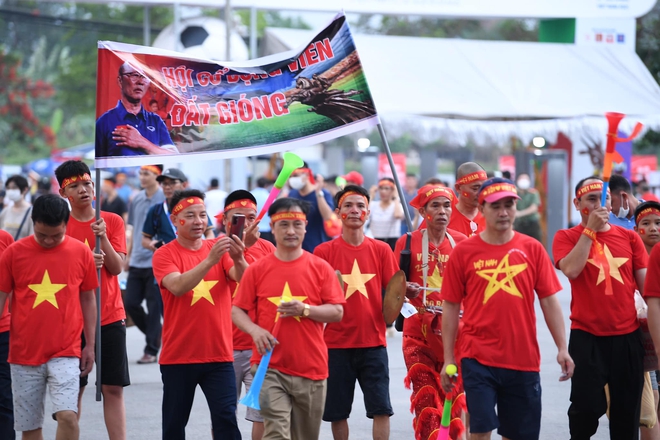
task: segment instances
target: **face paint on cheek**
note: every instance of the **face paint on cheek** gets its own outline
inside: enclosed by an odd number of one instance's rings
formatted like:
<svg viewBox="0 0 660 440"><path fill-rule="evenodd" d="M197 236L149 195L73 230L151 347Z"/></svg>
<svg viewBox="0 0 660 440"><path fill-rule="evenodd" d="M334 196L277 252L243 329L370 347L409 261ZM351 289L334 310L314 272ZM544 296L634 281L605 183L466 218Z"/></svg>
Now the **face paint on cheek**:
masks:
<svg viewBox="0 0 660 440"><path fill-rule="evenodd" d="M640 229L639 232L640 235L645 235L645 231L644 229Z"/></svg>
<svg viewBox="0 0 660 440"><path fill-rule="evenodd" d="M186 223L186 221L182 219L179 221L179 222L181 226L185 225Z"/></svg>
<svg viewBox="0 0 660 440"><path fill-rule="evenodd" d="M469 198L470 196L470 194L468 192L464 191L462 191L461 195L463 196L461 197Z"/></svg>
<svg viewBox="0 0 660 440"><path fill-rule="evenodd" d="M427 221L432 221L433 219L434 218L430 215L427 215L426 217Z"/></svg>
<svg viewBox="0 0 660 440"><path fill-rule="evenodd" d="M346 220L347 218L347 214L341 214L341 216L342 220Z"/></svg>
<svg viewBox="0 0 660 440"><path fill-rule="evenodd" d="M366 217L366 212L364 211L363 210L360 214L360 220L363 222Z"/></svg>
<svg viewBox="0 0 660 440"><path fill-rule="evenodd" d="M583 214L585 215L589 215L590 212L588 208L584 208L582 211Z"/></svg>

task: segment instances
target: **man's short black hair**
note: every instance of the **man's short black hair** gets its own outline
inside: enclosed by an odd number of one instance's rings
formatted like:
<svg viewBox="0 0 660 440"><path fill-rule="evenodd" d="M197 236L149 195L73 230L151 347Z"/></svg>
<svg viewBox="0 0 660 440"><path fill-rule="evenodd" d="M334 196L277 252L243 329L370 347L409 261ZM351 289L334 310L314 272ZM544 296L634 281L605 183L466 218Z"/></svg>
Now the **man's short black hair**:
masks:
<svg viewBox="0 0 660 440"><path fill-rule="evenodd" d="M637 225L638 223L638 217L644 210L648 208L652 208L656 209L660 211L660 203L653 201L647 201L638 205L634 213L635 224Z"/></svg>
<svg viewBox="0 0 660 440"><path fill-rule="evenodd" d="M502 176L503 178L511 180L511 172L507 170L503 170L505 171L502 171Z"/></svg>
<svg viewBox="0 0 660 440"><path fill-rule="evenodd" d="M348 192L353 192L358 193L366 197L368 204L370 199L368 191L364 188L360 186L356 185L346 185L343 190L336 193L334 197L334 204L337 209L341 208L339 205L339 200Z"/></svg>
<svg viewBox="0 0 660 440"><path fill-rule="evenodd" d="M577 193L582 186L584 186L584 183L588 180L597 180L602 181L602 179L598 176L591 175L593 176L586 177L582 179L576 184L575 189L575 193L577 196Z"/></svg>
<svg viewBox="0 0 660 440"><path fill-rule="evenodd" d="M210 181L210 187L215 188L219 187L219 180L216 178L212 178Z"/></svg>
<svg viewBox="0 0 660 440"><path fill-rule="evenodd" d="M22 193L29 187L28 182L26 178L20 175L14 175L10 177L9 177L5 183L5 188L12 182L17 186L21 193Z"/></svg>
<svg viewBox="0 0 660 440"><path fill-rule="evenodd" d="M72 177L79 176L86 174L89 174L91 178L91 173L89 167L84 162L77 160L68 160L57 167L55 171L55 175L60 187L65 179Z"/></svg>
<svg viewBox="0 0 660 440"><path fill-rule="evenodd" d="M57 226L68 223L70 213L69 208L66 202L61 196L53 194L45 194L35 199L32 209L31 216L33 223L40 223L49 226Z"/></svg>
<svg viewBox="0 0 660 440"><path fill-rule="evenodd" d="M630 182L626 178L622 176L617 174L613 174L610 179L609 186L611 193L623 191L628 194L632 195L632 188Z"/></svg>
<svg viewBox="0 0 660 440"><path fill-rule="evenodd" d="M257 204L256 199L249 191L240 189L232 192L225 198L224 208L225 208L229 205L235 201L240 200L247 199L252 201L255 205Z"/></svg>
<svg viewBox="0 0 660 440"><path fill-rule="evenodd" d="M174 192L170 201L169 206L169 211L172 212L173 208L183 199L193 197L197 197L204 200L206 194L196 189L186 189L188 190L176 191Z"/></svg>
<svg viewBox="0 0 660 440"><path fill-rule="evenodd" d="M296 207L300 208L302 212L306 215L308 215L310 209L310 205L307 201L286 197L285 198L281 198L272 203L268 210L268 215L271 216L280 211L289 211L293 208Z"/></svg>
<svg viewBox="0 0 660 440"><path fill-rule="evenodd" d="M261 177L259 177L256 182L257 187L262 188L264 188L269 184L270 180L263 176Z"/></svg>

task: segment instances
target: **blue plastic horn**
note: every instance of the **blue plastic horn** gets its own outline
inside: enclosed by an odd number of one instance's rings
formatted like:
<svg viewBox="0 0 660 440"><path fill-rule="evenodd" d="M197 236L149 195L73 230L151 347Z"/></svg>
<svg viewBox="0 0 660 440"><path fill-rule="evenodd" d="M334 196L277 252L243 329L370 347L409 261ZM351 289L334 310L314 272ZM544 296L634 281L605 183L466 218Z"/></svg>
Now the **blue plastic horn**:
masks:
<svg viewBox="0 0 660 440"><path fill-rule="evenodd" d="M262 357L255 374L250 388L247 394L238 402L256 410L260 410L259 399L260 393L273 350L272 348Z"/></svg>

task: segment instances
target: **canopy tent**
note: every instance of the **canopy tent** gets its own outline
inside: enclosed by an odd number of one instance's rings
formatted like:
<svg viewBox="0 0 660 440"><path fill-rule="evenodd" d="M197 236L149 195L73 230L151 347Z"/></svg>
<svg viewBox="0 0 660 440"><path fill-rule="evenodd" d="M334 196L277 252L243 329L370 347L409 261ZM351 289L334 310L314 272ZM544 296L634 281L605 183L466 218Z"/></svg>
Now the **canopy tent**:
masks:
<svg viewBox="0 0 660 440"><path fill-rule="evenodd" d="M354 38L379 113L387 123L388 129L397 127L422 128L419 135L446 138L448 142L463 144L468 138L477 143L488 144L506 142L513 134L526 142L538 134L552 140L560 130L567 134L575 131L592 131L605 134L606 124L603 114L608 111L616 111L630 115L620 125L624 131L632 127L635 121L643 121L647 127L660 127L660 87L635 53L623 47L578 46L565 44L486 41L370 35L356 34ZM265 54L272 54L297 47L313 35L313 31L275 28L267 28L265 34Z"/></svg>

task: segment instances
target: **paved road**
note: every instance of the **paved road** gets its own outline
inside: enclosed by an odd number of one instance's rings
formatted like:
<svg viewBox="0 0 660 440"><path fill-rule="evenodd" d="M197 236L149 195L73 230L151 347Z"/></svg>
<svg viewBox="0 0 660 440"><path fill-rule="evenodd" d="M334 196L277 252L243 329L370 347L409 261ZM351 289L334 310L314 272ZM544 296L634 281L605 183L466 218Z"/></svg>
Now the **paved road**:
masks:
<svg viewBox="0 0 660 440"><path fill-rule="evenodd" d="M136 361L142 355L143 337L137 328L130 327L127 334L132 385L125 389L128 439L155 440L160 438L162 385L158 365L137 365ZM567 417L568 399L571 384L558 381L560 370L555 360L556 350L537 303L538 334L542 358L541 374L543 390L543 413L541 435L542 440L568 439ZM412 416L409 411L410 403L410 392L404 388L403 382L406 372L401 352L401 337L399 333L396 337L388 339L389 348L392 402L395 414L391 420L391 436L392 440L413 439ZM102 404L95 401L95 390L93 386L89 386L83 400L81 427L81 439L101 440L107 437L103 420ZM187 439L210 439L210 420L203 394L199 387L187 431ZM354 410L349 422L351 438L361 440L371 439L371 422L365 416L363 401L358 387L356 391ZM570 292L566 278L559 274L565 290L558 294L568 327ZM239 423L244 439L250 439L251 424L244 420L245 408L239 404ZM599 431L593 440L609 439L607 419L603 417ZM45 439L54 439L55 422L47 418L44 428ZM332 440L329 423L323 423L320 440ZM52 406L47 400L47 411Z"/></svg>

